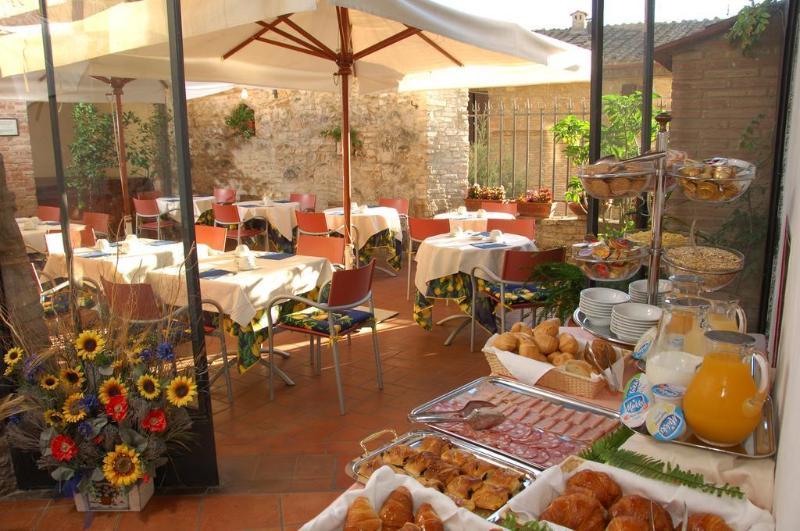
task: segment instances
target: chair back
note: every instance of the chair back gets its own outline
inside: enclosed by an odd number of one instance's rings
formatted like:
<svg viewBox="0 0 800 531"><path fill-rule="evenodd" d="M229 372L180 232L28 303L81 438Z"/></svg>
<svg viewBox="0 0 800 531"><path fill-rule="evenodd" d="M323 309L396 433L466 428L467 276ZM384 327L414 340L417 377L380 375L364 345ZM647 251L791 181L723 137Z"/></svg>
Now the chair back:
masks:
<svg viewBox="0 0 800 531"><path fill-rule="evenodd" d="M369 264L359 268L335 271L332 278L328 304L333 307L354 305L365 298L370 293L375 265L375 261L373 258Z"/></svg>
<svg viewBox="0 0 800 531"><path fill-rule="evenodd" d="M60 208L58 207L39 205L37 208L37 217L42 221L60 221Z"/></svg>
<svg viewBox="0 0 800 531"><path fill-rule="evenodd" d="M379 206L393 208L397 210L398 214L405 216L408 216L409 208L409 200L401 198L379 198L378 202Z"/></svg>
<svg viewBox="0 0 800 531"><path fill-rule="evenodd" d="M299 203L298 207L300 211L307 212L314 212L316 207L316 195L308 193L290 193L290 201Z"/></svg>
<svg viewBox="0 0 800 531"><path fill-rule="evenodd" d="M35 283L37 288L37 290L40 295L43 291L41 280L35 266L32 262L29 262L31 276Z"/></svg>
<svg viewBox="0 0 800 531"><path fill-rule="evenodd" d="M296 254L299 255L326 258L333 264L344 264L344 251L345 249L344 238L319 236L304 234L298 234Z"/></svg>
<svg viewBox="0 0 800 531"><path fill-rule="evenodd" d="M422 241L429 237L449 233L450 231L450 223L448 219L409 218L409 228L410 238L415 241Z"/></svg>
<svg viewBox="0 0 800 531"><path fill-rule="evenodd" d="M511 214L515 216L518 214L518 207L516 201L505 202L483 201L482 200L480 208L489 212L498 212L507 213Z"/></svg>
<svg viewBox="0 0 800 531"><path fill-rule="evenodd" d="M124 320L150 321L159 320L162 316L154 293L150 284L137 284L115 283L102 278L102 287L108 303L109 312L112 317L118 317Z"/></svg>
<svg viewBox="0 0 800 531"><path fill-rule="evenodd" d="M151 190L153 191L141 191L136 193L135 198L143 200L150 199L156 199L161 197L161 191Z"/></svg>
<svg viewBox="0 0 800 531"><path fill-rule="evenodd" d="M230 204L236 202L238 193L237 190L229 188L214 188L213 194L215 203Z"/></svg>
<svg viewBox="0 0 800 531"><path fill-rule="evenodd" d="M321 212L307 212L297 211L296 216L298 229L300 232L321 234L329 232L325 214Z"/></svg>
<svg viewBox="0 0 800 531"><path fill-rule="evenodd" d="M214 203L212 207L215 221L225 224L237 224L242 223L239 214L237 205L230 204Z"/></svg>
<svg viewBox="0 0 800 531"><path fill-rule="evenodd" d="M156 217L160 215L158 204L155 199L143 199L133 198L133 203L136 214L146 217Z"/></svg>
<svg viewBox="0 0 800 531"><path fill-rule="evenodd" d="M45 233L45 243L48 254L64 254L64 248L62 236L62 232L58 230ZM78 248L82 246L82 236L81 231L73 230L69 230L70 240L70 244L73 249Z"/></svg>
<svg viewBox="0 0 800 531"><path fill-rule="evenodd" d="M82 223L86 226L92 228L95 232L107 235L111 232L109 230L110 224L110 214L99 212L92 212L84 211L82 219Z"/></svg>
<svg viewBox="0 0 800 531"><path fill-rule="evenodd" d="M488 219L487 224L487 230L499 230L504 233L520 235L532 240L535 238L535 220L532 218L522 218L520 219Z"/></svg>
<svg viewBox="0 0 800 531"><path fill-rule="evenodd" d="M561 247L538 252L532 251L506 250L504 256L503 269L501 277L504 281L515 282L527 282L532 280L534 269L541 264L565 262L565 248Z"/></svg>
<svg viewBox="0 0 800 531"><path fill-rule="evenodd" d="M204 244L212 249L224 252L227 235L227 228L205 225L200 225L196 224L195 226L196 244Z"/></svg>
<svg viewBox="0 0 800 531"><path fill-rule="evenodd" d="M96 243L96 237L94 229L90 226L86 226L83 230L79 231L80 245L82 247L93 247Z"/></svg>

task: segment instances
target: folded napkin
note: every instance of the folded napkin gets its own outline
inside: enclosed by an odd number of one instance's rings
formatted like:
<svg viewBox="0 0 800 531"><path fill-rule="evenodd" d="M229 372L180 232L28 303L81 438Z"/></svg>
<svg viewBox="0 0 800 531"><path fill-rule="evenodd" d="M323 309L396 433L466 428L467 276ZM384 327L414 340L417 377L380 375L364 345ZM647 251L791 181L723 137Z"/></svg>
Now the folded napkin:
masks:
<svg viewBox="0 0 800 531"><path fill-rule="evenodd" d="M148 243L148 245L153 246L161 246L173 244L178 242L176 242L169 240L155 240L153 241Z"/></svg>
<svg viewBox="0 0 800 531"><path fill-rule="evenodd" d="M81 253L76 255L82 258L96 258L108 256L111 256L116 253L112 253L98 250L88 251L89 252Z"/></svg>
<svg viewBox="0 0 800 531"><path fill-rule="evenodd" d="M329 212L329 214L334 215L344 215L344 211L342 210L336 210L338 211L333 211Z"/></svg>
<svg viewBox="0 0 800 531"><path fill-rule="evenodd" d="M226 270L220 269L211 269L200 273L199 276L202 279L214 279L233 274L232 272Z"/></svg>
<svg viewBox="0 0 800 531"><path fill-rule="evenodd" d="M271 252L269 253L264 253L256 255L257 258L267 259L274 260L281 260L295 256L291 253L277 252Z"/></svg>
<svg viewBox="0 0 800 531"><path fill-rule="evenodd" d="M490 232L489 231L486 231L482 232L474 233L473 236L479 236L486 237L490 236Z"/></svg>
<svg viewBox="0 0 800 531"><path fill-rule="evenodd" d="M508 247L508 245L504 243L486 242L482 243L476 243L470 244L474 247L482 249L492 249L499 248Z"/></svg>

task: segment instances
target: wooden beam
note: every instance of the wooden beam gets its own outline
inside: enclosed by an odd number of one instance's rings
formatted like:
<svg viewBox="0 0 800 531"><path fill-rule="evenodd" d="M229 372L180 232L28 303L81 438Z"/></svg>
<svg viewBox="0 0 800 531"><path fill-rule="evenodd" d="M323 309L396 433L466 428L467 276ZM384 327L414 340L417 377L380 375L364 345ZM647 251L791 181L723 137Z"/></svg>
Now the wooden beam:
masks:
<svg viewBox="0 0 800 531"><path fill-rule="evenodd" d="M260 30L248 38L232 48L224 54L223 53L222 59L225 60L259 38L262 35L282 22L284 20L281 18L277 18L276 20L268 24Z"/></svg>
<svg viewBox="0 0 800 531"><path fill-rule="evenodd" d="M301 47L278 41L261 37L256 37L255 40L261 42L302 53L328 60L334 60L325 54L319 51L313 51L306 48Z"/></svg>
<svg viewBox="0 0 800 531"><path fill-rule="evenodd" d="M337 53L327 46L322 42L300 26L290 19L290 15L284 15L280 17L286 25L287 25L321 49L328 53L333 57L337 57Z"/></svg>
<svg viewBox="0 0 800 531"><path fill-rule="evenodd" d="M328 56L328 59L335 60L336 56L335 53L331 54L324 50L298 37L280 29L277 27L273 27L269 30L296 43L309 50ZM260 21L256 23L266 27L266 23Z"/></svg>
<svg viewBox="0 0 800 531"><path fill-rule="evenodd" d="M418 34L418 36L431 46L458 66L463 68L464 64L462 63L452 55L435 42L429 37L420 31Z"/></svg>
<svg viewBox="0 0 800 531"><path fill-rule="evenodd" d="M420 34L421 30L414 28L407 28L407 29L397 33L362 50L354 54L353 59L355 60L359 60L369 55L385 48L414 35Z"/></svg>

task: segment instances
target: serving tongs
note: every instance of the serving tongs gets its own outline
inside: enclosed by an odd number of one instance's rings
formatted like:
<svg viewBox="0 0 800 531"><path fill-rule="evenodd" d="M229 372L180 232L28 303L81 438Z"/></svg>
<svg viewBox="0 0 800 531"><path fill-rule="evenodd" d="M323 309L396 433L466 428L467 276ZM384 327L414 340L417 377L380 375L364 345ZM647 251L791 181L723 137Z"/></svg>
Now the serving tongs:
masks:
<svg viewBox="0 0 800 531"><path fill-rule="evenodd" d="M494 404L490 402L478 400L474 400L466 403L461 410L419 414L411 417L411 421L430 424L437 423L465 423L476 430L483 430L491 428L503 422L506 418L504 414L495 408Z"/></svg>

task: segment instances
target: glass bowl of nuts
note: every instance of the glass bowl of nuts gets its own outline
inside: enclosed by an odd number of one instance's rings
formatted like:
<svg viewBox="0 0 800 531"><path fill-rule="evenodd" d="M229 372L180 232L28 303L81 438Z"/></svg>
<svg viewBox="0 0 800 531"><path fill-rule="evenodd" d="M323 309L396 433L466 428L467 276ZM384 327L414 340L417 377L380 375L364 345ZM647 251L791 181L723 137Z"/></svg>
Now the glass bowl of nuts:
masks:
<svg viewBox="0 0 800 531"><path fill-rule="evenodd" d="M707 291L716 291L726 287L733 281L744 266L744 256L740 251L718 247L686 245L664 249L661 261L667 275L697 275L703 279L702 288Z"/></svg>
<svg viewBox="0 0 800 531"><path fill-rule="evenodd" d="M675 164L672 170L685 196L691 200L705 202L722 203L734 201L747 191L755 177L755 165L742 160L718 157L699 162L691 161Z"/></svg>
<svg viewBox="0 0 800 531"><path fill-rule="evenodd" d="M637 161L619 162L602 159L594 164L581 167L578 175L584 188L589 195L598 199L609 199L635 197L650 187L656 171L652 161Z"/></svg>
<svg viewBox="0 0 800 531"><path fill-rule="evenodd" d="M618 239L596 240L579 243L572 246L572 257L576 264L586 276L592 280L603 282L626 280L634 276L640 269L643 261L649 254L648 247L639 245L627 239L617 238Z"/></svg>

